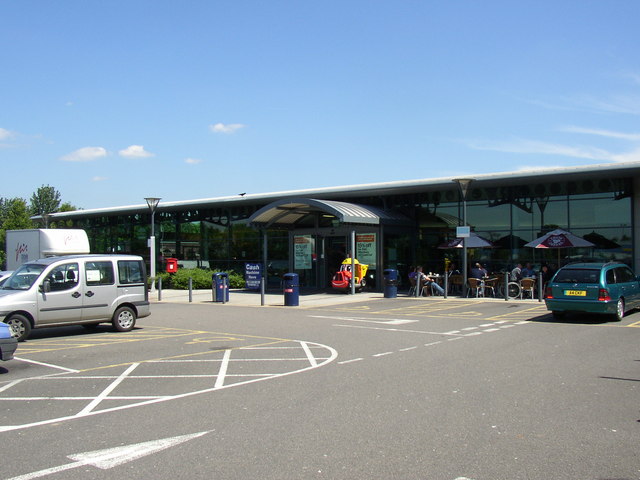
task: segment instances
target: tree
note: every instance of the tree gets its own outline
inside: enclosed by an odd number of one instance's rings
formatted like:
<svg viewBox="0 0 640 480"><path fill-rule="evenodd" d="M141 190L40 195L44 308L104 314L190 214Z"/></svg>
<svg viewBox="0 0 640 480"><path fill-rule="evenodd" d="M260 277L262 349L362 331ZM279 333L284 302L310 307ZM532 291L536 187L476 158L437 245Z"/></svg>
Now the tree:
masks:
<svg viewBox="0 0 640 480"><path fill-rule="evenodd" d="M52 213L57 212L60 207L61 201L60 193L53 187L48 185L43 185L31 196L30 210L32 216L38 215L40 216Z"/></svg>
<svg viewBox="0 0 640 480"><path fill-rule="evenodd" d="M57 221L53 221L49 224L49 228L73 228L73 220L59 220ZM69 202L65 202L60 205L57 211L60 212L67 212L80 210Z"/></svg>

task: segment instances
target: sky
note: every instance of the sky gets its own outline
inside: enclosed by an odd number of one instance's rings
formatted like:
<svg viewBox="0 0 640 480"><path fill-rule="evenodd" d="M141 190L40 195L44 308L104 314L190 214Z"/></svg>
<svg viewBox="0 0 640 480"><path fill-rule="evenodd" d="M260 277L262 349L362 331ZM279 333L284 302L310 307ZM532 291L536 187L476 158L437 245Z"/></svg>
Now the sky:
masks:
<svg viewBox="0 0 640 480"><path fill-rule="evenodd" d="M636 161L640 161L640 2L636 0L482 0L431 1L327 0L316 2L305 0L109 0L0 0L0 197L28 199L42 184L56 187L64 201L84 209L143 204L145 196L174 201L394 181Z"/></svg>

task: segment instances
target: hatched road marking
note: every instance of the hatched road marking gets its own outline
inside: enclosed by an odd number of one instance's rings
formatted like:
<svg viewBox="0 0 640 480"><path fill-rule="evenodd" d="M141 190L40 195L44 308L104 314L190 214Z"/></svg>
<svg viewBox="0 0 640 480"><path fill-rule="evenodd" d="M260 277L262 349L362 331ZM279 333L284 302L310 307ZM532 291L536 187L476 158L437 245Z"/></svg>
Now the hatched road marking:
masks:
<svg viewBox="0 0 640 480"><path fill-rule="evenodd" d="M172 357L99 367L78 372L73 371L22 379L8 383L0 388L0 404L4 403L11 408L12 414L5 425L0 425L0 432L17 430L158 403L303 372L327 365L337 359L337 352L329 346L310 342L281 339L269 339L267 343L180 355ZM177 362L181 363L179 375L169 365ZM47 394L32 395L34 389ZM47 409L41 408L42 401L47 401ZM56 391L64 393L55 396Z"/></svg>

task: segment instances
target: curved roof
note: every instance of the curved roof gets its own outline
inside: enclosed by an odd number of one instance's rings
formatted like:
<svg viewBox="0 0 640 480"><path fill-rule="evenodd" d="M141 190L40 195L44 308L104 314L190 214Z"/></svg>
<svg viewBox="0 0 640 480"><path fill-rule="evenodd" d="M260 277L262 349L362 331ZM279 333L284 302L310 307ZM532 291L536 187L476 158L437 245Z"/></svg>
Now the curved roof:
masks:
<svg viewBox="0 0 640 480"><path fill-rule="evenodd" d="M255 212L249 219L250 224L257 227L290 226L294 225L308 215L315 213L327 213L333 215L343 223L376 225L382 223L389 223L408 222L409 219L399 214L390 213L374 207L344 202L306 198L289 198L275 201Z"/></svg>

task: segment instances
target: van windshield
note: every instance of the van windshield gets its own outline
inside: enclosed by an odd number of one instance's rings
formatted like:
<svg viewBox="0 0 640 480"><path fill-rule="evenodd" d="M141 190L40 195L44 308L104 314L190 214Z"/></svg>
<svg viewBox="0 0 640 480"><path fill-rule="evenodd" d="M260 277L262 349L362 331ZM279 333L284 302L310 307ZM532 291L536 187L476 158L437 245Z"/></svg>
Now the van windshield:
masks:
<svg viewBox="0 0 640 480"><path fill-rule="evenodd" d="M3 285L1 288L5 290L28 290L35 283L46 267L46 265L34 264L26 264L19 267Z"/></svg>

